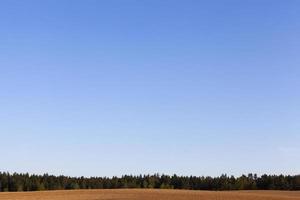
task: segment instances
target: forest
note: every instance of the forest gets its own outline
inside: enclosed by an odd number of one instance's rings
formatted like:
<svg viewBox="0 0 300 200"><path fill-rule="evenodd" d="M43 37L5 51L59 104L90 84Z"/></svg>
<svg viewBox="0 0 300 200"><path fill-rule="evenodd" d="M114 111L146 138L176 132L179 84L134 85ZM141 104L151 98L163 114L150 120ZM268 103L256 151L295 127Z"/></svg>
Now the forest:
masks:
<svg viewBox="0 0 300 200"><path fill-rule="evenodd" d="M149 188L172 189L206 190L300 190L300 175L293 176L287 175L266 175L258 176L254 174L243 175L239 177L229 176L225 174L217 177L203 176L178 176L175 174L171 176L167 175L153 174L155 175L141 175L137 176L129 175L125 175L121 177L81 177L57 176L47 174L41 175L37 175L25 173L15 173L11 174L7 172L0 172L0 192L21 191L61 190L76 189L103 189L126 188Z"/></svg>

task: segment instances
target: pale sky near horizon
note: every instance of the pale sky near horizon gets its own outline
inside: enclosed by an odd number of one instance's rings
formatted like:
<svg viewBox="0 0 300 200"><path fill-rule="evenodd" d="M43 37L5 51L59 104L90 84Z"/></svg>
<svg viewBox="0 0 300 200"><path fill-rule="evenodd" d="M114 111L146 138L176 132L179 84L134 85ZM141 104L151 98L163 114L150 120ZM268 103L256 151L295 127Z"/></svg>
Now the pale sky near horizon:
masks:
<svg viewBox="0 0 300 200"><path fill-rule="evenodd" d="M235 0L218 1L174 0L105 0L70 1L64 0L28 1L2 0L0 4L0 150L1 154L0 171L60 174L75 176L109 176L127 174L139 174L158 173L186 175L205 175L216 176L224 173L236 175L249 172L275 174L300 174L300 55L300 1L262 0L241 1Z"/></svg>

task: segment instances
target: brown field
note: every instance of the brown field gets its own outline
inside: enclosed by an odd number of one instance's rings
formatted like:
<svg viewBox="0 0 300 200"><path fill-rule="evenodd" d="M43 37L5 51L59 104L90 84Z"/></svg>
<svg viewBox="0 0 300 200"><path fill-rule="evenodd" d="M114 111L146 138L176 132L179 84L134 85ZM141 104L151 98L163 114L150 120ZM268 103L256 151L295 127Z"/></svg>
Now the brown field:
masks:
<svg viewBox="0 0 300 200"><path fill-rule="evenodd" d="M176 190L157 190L147 189L149 190L141 189L116 189L112 190L84 190L62 191L54 191L32 192L1 193L0 194L0 200L300 200L300 192L286 191L225 191L221 192L217 191L198 191Z"/></svg>

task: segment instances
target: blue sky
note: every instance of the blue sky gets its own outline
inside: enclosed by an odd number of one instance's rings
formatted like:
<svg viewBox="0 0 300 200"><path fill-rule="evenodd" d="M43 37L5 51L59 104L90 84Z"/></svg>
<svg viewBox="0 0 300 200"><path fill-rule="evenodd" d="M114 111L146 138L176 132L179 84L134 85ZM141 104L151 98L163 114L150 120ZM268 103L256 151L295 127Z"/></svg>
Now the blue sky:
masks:
<svg viewBox="0 0 300 200"><path fill-rule="evenodd" d="M76 176L109 176L125 174L136 174L159 173L187 175L208 175L215 176L224 173L239 175L243 173L299 174L300 164L300 91L300 38L300 1L261 0L241 1L236 0L218 1L152 1L148 0L78 1L31 1L4 0L0 2L0 131L1 171L61 174Z"/></svg>

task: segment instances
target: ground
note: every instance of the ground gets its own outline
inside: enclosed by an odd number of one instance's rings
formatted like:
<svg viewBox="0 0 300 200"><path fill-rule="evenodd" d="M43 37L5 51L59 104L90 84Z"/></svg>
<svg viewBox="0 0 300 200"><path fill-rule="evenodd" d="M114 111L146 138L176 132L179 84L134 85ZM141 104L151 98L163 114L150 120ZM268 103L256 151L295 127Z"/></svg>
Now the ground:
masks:
<svg viewBox="0 0 300 200"><path fill-rule="evenodd" d="M300 192L290 191L225 191L221 192L217 191L199 191L177 190L173 190L131 189L116 189L112 190L83 190L61 191L26 192L6 193L7 192L0 193L0 200L300 200Z"/></svg>

